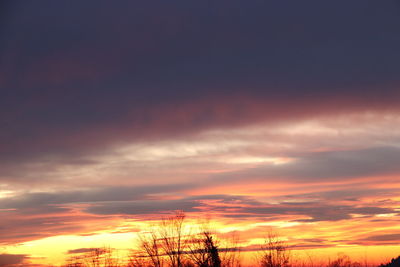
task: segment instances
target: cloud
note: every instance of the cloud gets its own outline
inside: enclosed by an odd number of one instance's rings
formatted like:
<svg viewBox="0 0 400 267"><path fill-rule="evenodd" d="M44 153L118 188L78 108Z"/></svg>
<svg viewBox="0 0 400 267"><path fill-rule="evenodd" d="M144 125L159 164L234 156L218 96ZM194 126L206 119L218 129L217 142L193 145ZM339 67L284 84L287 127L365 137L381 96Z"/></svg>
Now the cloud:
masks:
<svg viewBox="0 0 400 267"><path fill-rule="evenodd" d="M381 175L390 175L400 172L400 149L396 147L376 147L359 150L316 152L294 155L296 159L285 164L279 165L266 165L234 172L215 175L215 179L219 182L236 181L240 180L244 177L249 180L265 181L284 180L292 182L307 182L324 181L347 180L358 178L363 178Z"/></svg>
<svg viewBox="0 0 400 267"><path fill-rule="evenodd" d="M209 213L214 213L224 217L233 218L244 218L275 219L276 217L289 215L298 217L295 221L302 222L335 221L353 219L352 214L358 214L370 216L381 214L387 214L396 213L395 209L370 206L357 207L348 205L338 205L321 202L306 202L302 203L296 202L292 203L284 202L276 204L269 204L258 201L249 197L230 195L205 195L171 200L164 200L160 201L156 200L141 201L115 202L96 204L87 208L86 212L103 215L118 214L138 215L167 213L176 210L182 210L186 212L196 212L205 211Z"/></svg>
<svg viewBox="0 0 400 267"><path fill-rule="evenodd" d="M36 207L46 206L46 209L53 207L55 212L64 209L61 206L57 207L57 205L76 203L85 203L98 202L117 201L140 200L151 198L151 194L157 194L162 193L166 194L170 192L177 193L192 186L188 184L170 184L168 185L152 185L128 187L102 187L83 190L65 191L58 191L54 193L47 192L39 193L26 193L12 197L7 198L2 200L0 204L0 208L5 209L28 209Z"/></svg>
<svg viewBox="0 0 400 267"><path fill-rule="evenodd" d="M44 193L23 195L11 198L2 203L4 209L12 209L2 211L3 217L1 228L2 243L13 243L37 239L54 235L92 233L98 230L111 229L116 226L121 219L133 219L138 220L159 219L172 213L177 210L182 210L192 216L198 216L205 213L219 220L230 219L252 222L273 222L286 221L294 225L319 222L334 222L344 220L352 221L356 218L371 219L370 223L376 223L373 218L377 216L398 214L397 210L378 201L365 202L359 199L348 201L332 198L332 194L323 192L306 195L302 194L276 197L267 201L250 196L229 194L216 194L188 196L184 194L180 197L165 197L165 191L162 195L163 188L156 187L145 190L139 198L135 194L129 195L129 188L112 188L82 192L60 192L56 194ZM397 190L388 191L384 190L382 196L378 191L374 191L378 197L391 197ZM361 198L370 196L371 191L360 191L355 194Z"/></svg>
<svg viewBox="0 0 400 267"><path fill-rule="evenodd" d="M358 184L352 186L350 188L346 185L342 188L338 188L334 190L329 190L320 192L316 192L301 194L293 194L280 196L281 199L300 199L315 200L315 199L327 201L332 201L336 202L341 201L346 201L355 203L363 199L368 198L372 196L382 198L387 197L388 199L379 201L375 204L381 204L385 205L396 204L396 202L389 199L394 195L398 194L398 189L389 188L385 189L381 188L365 188Z"/></svg>
<svg viewBox="0 0 400 267"><path fill-rule="evenodd" d="M175 185L171 184L169 185L163 185L128 187L94 188L90 190L58 191L53 193L25 193L1 199L0 204L0 210L3 219L0 223L1 243L18 242L46 237L56 234L64 234L86 232L91 232L110 227L117 222L112 222L113 218L105 216L95 216L82 212L88 206L95 210L95 205L101 205L101 203L106 203L111 206L115 203L119 203L114 211L114 214L124 213L129 214L128 212L124 212L123 203L135 200L138 204L137 208L143 212L150 213L160 209L168 209L169 207L163 205L164 201L159 200L157 205L153 205L153 211L150 206L144 207L140 207L140 200L144 203L149 203L160 194L168 194L168 192L172 192L176 194L181 190L188 188L189 185L181 184ZM181 209L186 209L183 203ZM104 226L107 222L110 226ZM86 226L90 223L91 226Z"/></svg>
<svg viewBox="0 0 400 267"><path fill-rule="evenodd" d="M150 184L163 184L167 179L171 184L184 182L197 184L201 181L210 184L226 183L224 176L232 182L247 177L266 181L270 175L296 181L310 180L322 177L327 181L348 177L352 179L364 173L368 175L386 175L389 171L396 172L398 164L397 157L400 131L397 126L400 122L396 113L352 114L345 116L320 117L287 123L268 124L264 123L246 127L239 127L228 129L209 130L192 136L177 136L173 138L121 144L115 147L85 154L66 153L61 149L57 155L49 155L45 157L28 157L22 161L1 161L0 166L2 170L0 177L2 190L30 190L38 187L40 191L69 190L75 187L112 186L116 182L122 186L143 185L143 180Z"/></svg>
<svg viewBox="0 0 400 267"><path fill-rule="evenodd" d="M150 200L127 201L121 202L108 202L96 204L88 207L85 211L91 213L102 215L113 214L143 215L148 214L155 214L153 215L169 213L179 210L186 212L198 212L202 210L202 208L207 208L207 201L216 201L228 205L232 203L237 203L254 204L259 202L243 196L227 195L204 195L200 196L184 197L183 198L168 200L156 200L158 199Z"/></svg>
<svg viewBox="0 0 400 267"><path fill-rule="evenodd" d="M79 249L68 250L67 254L73 254L86 253L96 251L100 249L98 248L77 248Z"/></svg>
<svg viewBox="0 0 400 267"><path fill-rule="evenodd" d="M19 264L23 264L26 259L27 259L27 255L23 254L0 254L0 266L11 266Z"/></svg>
<svg viewBox="0 0 400 267"><path fill-rule="evenodd" d="M392 241L390 242L396 241L400 241L400 234L394 233L393 234L389 234L375 235L370 236L362 240L365 241L372 241L381 242Z"/></svg>
<svg viewBox="0 0 400 267"><path fill-rule="evenodd" d="M117 222L111 216L101 216L83 212L89 207L99 205L106 203L111 206L115 203L119 203L114 211L114 214L122 214L118 211L123 209L123 203L134 200L138 203L141 201L155 199L157 195L172 192L176 193L188 187L185 185L171 185L132 187L94 188L90 190L60 191L53 193L26 193L1 199L0 204L0 210L3 219L0 223L0 232L1 234L0 243L8 243L19 242L37 239L55 235L78 233L91 233L95 231L107 228L114 227ZM168 209L169 207L163 206L163 201L159 201L153 200L159 204L153 206L154 212L158 209ZM143 212L151 213L150 206L144 207L137 207Z"/></svg>
<svg viewBox="0 0 400 267"><path fill-rule="evenodd" d="M305 219L295 219L295 221L300 222L336 221L353 219L352 214L372 215L393 213L396 211L388 208L372 207L366 207L358 208L351 206L316 203L296 203L295 205L291 204L281 203L282 204L268 205L240 209L236 209L235 213L225 215L232 218L239 217L249 217L267 218L272 219L277 216L282 215L292 215L305 217L309 217Z"/></svg>
<svg viewBox="0 0 400 267"><path fill-rule="evenodd" d="M235 127L261 122L285 121L323 114L332 114L371 110L398 110L398 47L400 43L396 26L399 20L396 11L398 7L394 1L379 3L360 1L345 5L337 2L327 5L312 0L309 5L300 5L293 0L288 4L262 2L241 4L224 1L220 3L177 3L151 5L144 3L134 6L130 3L84 3L55 5L50 2L25 6L9 2L7 6L7 15L1 28L2 60L1 69L6 70L0 78L1 87L8 89L0 101L2 131L0 135L2 162L25 162L33 158L64 157L97 153L121 143L164 139L173 136L186 136L210 129ZM75 17L76 25L69 23L69 17ZM106 23L103 19L105 13L111 19Z"/></svg>
<svg viewBox="0 0 400 267"><path fill-rule="evenodd" d="M6 212L2 211L2 220L0 223L0 235L1 233L0 243L6 245L24 242L39 239L56 235L69 234L85 232L90 232L105 228L104 223L109 222L110 225L113 225L109 218L88 216L83 214L72 214L68 212L53 214L50 216L46 214L43 208L35 213L33 217L29 212ZM84 223L91 223L90 227L85 226Z"/></svg>

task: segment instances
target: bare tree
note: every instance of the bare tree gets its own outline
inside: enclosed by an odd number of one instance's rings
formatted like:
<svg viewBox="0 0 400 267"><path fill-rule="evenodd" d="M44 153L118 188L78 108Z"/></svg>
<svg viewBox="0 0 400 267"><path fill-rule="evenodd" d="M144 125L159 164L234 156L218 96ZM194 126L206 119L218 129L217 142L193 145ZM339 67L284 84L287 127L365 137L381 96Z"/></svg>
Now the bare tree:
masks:
<svg viewBox="0 0 400 267"><path fill-rule="evenodd" d="M84 265L82 261L82 258L81 257L73 256L75 257L71 257L67 259L67 265L66 263L65 267L84 267Z"/></svg>
<svg viewBox="0 0 400 267"><path fill-rule="evenodd" d="M105 248L97 248L85 255L84 260L84 266L87 267L119 267L119 265L118 258L113 256L113 251L112 249L108 247L103 247Z"/></svg>
<svg viewBox="0 0 400 267"><path fill-rule="evenodd" d="M204 232L204 239L203 241L205 249L207 252L209 256L209 262L208 266L211 267L221 267L221 261L219 255L218 248L214 242L213 239L212 235L208 232Z"/></svg>
<svg viewBox="0 0 400 267"><path fill-rule="evenodd" d="M187 242L188 244L188 248L189 252L188 253L189 257L193 262L196 266L205 266L205 265L208 261L209 256L205 248L204 249L204 244L203 239L201 235L195 235Z"/></svg>
<svg viewBox="0 0 400 267"><path fill-rule="evenodd" d="M359 263L357 262L352 262L349 256L348 256L344 254L339 254L337 259L333 261L328 263L327 267L359 267L363 266Z"/></svg>
<svg viewBox="0 0 400 267"><path fill-rule="evenodd" d="M189 254L188 252L190 258L196 266L201 267L221 267L221 260L219 256L218 248L213 238L212 234L208 231L203 231L199 236L195 236L190 240L189 250Z"/></svg>
<svg viewBox="0 0 400 267"><path fill-rule="evenodd" d="M161 267L164 265L163 254L162 246L161 244L162 240L159 239L156 232L152 231L147 236L143 235L139 236L141 244L141 248L147 257L151 260L152 266L157 267ZM137 257L135 257L135 263L137 264L139 263ZM143 261L141 261L142 263L143 265Z"/></svg>
<svg viewBox="0 0 400 267"><path fill-rule="evenodd" d="M127 267L153 267L152 263L148 263L150 262L144 257L136 255L133 255L129 257L129 261L128 262Z"/></svg>
<svg viewBox="0 0 400 267"><path fill-rule="evenodd" d="M102 248L94 248L90 251L80 256L74 256L67 260L66 267L118 267L120 266L118 258L113 255L113 249L106 247Z"/></svg>
<svg viewBox="0 0 400 267"><path fill-rule="evenodd" d="M287 244L276 235L272 233L269 233L265 241L265 244L261 247L262 251L260 263L261 267L290 267L290 252Z"/></svg>
<svg viewBox="0 0 400 267"><path fill-rule="evenodd" d="M240 250L239 245L239 241L238 237L235 232L233 232L231 238L225 239L224 242L223 246L224 247L220 246L220 253L219 253L221 260L221 266L224 267L241 267Z"/></svg>
<svg viewBox="0 0 400 267"><path fill-rule="evenodd" d="M183 267L182 263L183 251L185 247L185 243L183 239L183 224L185 217L184 213L181 211L177 211L175 215L162 220L160 229L159 230L159 237L160 235L162 249L169 259L170 265L172 267Z"/></svg>
<svg viewBox="0 0 400 267"><path fill-rule="evenodd" d="M183 231L185 215L182 211L177 211L175 215L163 219L157 227L155 227L149 232L140 236L140 248L142 253L141 257L145 257L149 258L151 262L151 266L156 267L168 266L173 267L184 267L184 259L186 244Z"/></svg>
<svg viewBox="0 0 400 267"><path fill-rule="evenodd" d="M386 264L382 264L378 267L393 267L400 266L400 256L398 257L395 259L396 258L392 258L390 262Z"/></svg>

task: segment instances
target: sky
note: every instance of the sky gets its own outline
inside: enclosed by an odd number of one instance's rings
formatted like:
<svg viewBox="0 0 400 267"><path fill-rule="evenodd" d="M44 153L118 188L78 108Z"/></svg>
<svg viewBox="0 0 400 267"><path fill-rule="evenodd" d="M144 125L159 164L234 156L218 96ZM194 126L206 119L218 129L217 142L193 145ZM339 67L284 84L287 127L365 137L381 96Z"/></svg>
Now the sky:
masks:
<svg viewBox="0 0 400 267"><path fill-rule="evenodd" d="M145 230L150 223L177 210L183 210L191 221L207 216L220 234L238 233L243 249L255 248L271 229L282 235L289 244L300 251L318 251L332 254L343 251L352 255L366 255L377 261L400 254L400 77L400 5L398 1L347 0L327 1L308 0L304 1L176 1L13 1L0 2L0 266L11 264L61 264L64 258L78 250L106 244L126 249L132 245L135 234Z"/></svg>

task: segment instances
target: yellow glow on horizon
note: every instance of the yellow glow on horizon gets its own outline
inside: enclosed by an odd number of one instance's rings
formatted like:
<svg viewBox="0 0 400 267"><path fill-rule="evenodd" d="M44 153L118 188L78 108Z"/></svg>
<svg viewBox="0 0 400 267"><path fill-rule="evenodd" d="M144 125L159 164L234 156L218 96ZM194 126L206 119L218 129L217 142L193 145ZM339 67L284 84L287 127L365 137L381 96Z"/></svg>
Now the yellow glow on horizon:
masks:
<svg viewBox="0 0 400 267"><path fill-rule="evenodd" d="M115 249L120 257L125 257L130 249L136 249L138 240L136 232L122 233L105 232L86 236L70 235L56 236L28 242L15 246L10 246L6 248L7 253L24 254L28 252L32 257L32 262L52 264L56 262L63 263L67 256L66 251L81 248L96 248L109 247ZM295 233L299 233L299 228L302 229L303 234L296 237L303 239L312 238L318 238L319 232L311 232L308 227L314 228L313 224L305 224L287 221L244 223L238 222L232 225L227 221L212 219L206 228L223 235L226 234L239 231L240 241L239 246L253 246L258 247L264 243L268 232L268 228L276 231L277 227L282 230L281 234L281 239L290 242L294 242L289 238ZM365 251L368 251L368 261L372 262L381 263L400 253L400 246L369 246L338 243L332 246L331 242L331 246L326 248L305 249L298 249L294 248L293 252L297 258L306 260L310 254L314 255L317 259L334 259L338 253L345 253L354 260L363 260L365 257ZM334 222L326 222L320 224L319 228L320 234L329 231L329 235L325 237L329 240L337 235L347 239L346 235L342 236L343 227ZM193 218L188 218L186 230L188 234L203 230L204 223ZM256 252L244 252L244 258L247 263L252 261ZM140 222L142 231L151 226L145 222ZM253 235L255 230L258 237L250 238L246 238L251 232ZM268 227L263 233L256 229L267 226ZM347 227L358 227L361 222L357 222ZM127 225L120 228L122 230L126 229Z"/></svg>

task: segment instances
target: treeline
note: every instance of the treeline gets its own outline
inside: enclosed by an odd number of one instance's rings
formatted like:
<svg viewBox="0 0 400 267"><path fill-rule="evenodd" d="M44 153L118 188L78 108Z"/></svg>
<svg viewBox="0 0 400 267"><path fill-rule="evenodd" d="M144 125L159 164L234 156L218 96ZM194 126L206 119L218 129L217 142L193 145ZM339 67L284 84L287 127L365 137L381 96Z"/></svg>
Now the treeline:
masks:
<svg viewBox="0 0 400 267"><path fill-rule="evenodd" d="M128 258L124 259L120 258L111 248L96 248L82 255L69 258L65 267L242 267L241 256L241 251L236 239L229 240L229 242L221 243L210 230L206 229L189 234L185 230L184 224L185 216L183 212L178 212L173 216L162 220L160 224L146 233L139 234L139 248L135 249ZM372 267L366 263L353 262L347 255L341 255L336 259L323 264L315 264L310 260L307 262L298 262L291 258L291 254L290 247L283 241L274 234L269 234L265 239L265 243L260 246L258 255L253 266L262 267ZM378 267L400 267L400 257L385 265L383 264Z"/></svg>
<svg viewBox="0 0 400 267"><path fill-rule="evenodd" d="M380 265L379 267L400 267L400 256L395 259L392 259L389 263Z"/></svg>

